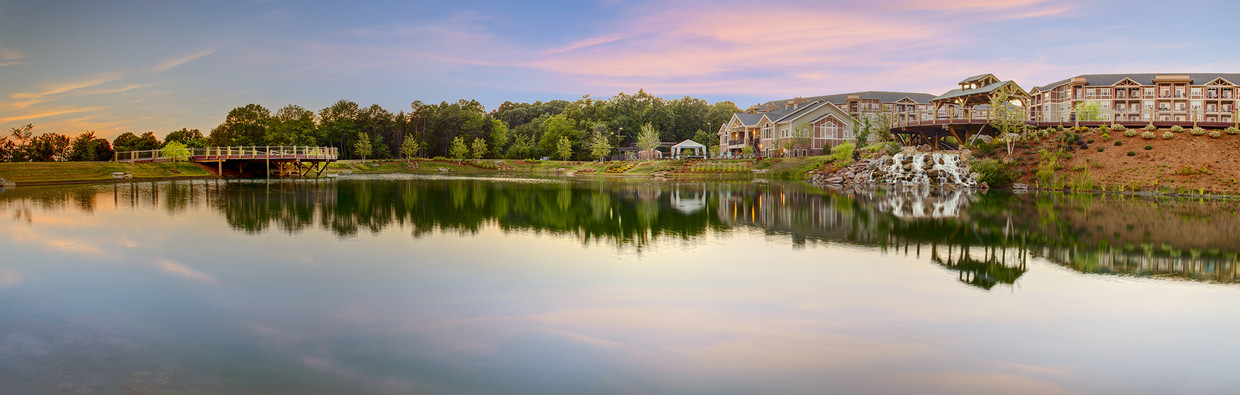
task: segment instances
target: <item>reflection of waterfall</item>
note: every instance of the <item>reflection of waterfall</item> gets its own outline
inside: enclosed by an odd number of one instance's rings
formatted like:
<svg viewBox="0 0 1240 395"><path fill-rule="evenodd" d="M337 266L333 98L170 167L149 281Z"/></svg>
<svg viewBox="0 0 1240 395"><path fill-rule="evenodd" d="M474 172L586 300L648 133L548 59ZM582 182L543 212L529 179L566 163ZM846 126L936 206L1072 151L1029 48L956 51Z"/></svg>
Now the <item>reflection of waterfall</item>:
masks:
<svg viewBox="0 0 1240 395"><path fill-rule="evenodd" d="M960 158L958 154L948 153L905 153L901 152L890 157L884 156L870 163L871 181L890 185L909 186L934 185L974 186L976 182L975 178L971 175L969 169L960 165Z"/></svg>
<svg viewBox="0 0 1240 395"><path fill-rule="evenodd" d="M802 184L754 183L745 181L672 183L641 180L612 180L537 182L501 182L497 180L402 178L393 176L312 181L201 180L14 189L0 195L0 210L17 219L30 219L30 209L42 206L77 209L86 214L106 206L164 209L171 215L205 209L217 210L232 229L250 233L281 231L294 234L320 228L344 237L391 228L406 229L414 238L437 230L473 234L492 226L506 232L531 232L637 249L667 240L693 242L714 231L743 227L788 237L796 247L818 242L848 244L903 252L959 272L961 281L987 287L1016 280L1023 257L1040 257L1080 272L1185 278L1203 281L1237 282L1237 254L1240 250L1240 217L1231 201L1197 201L1088 195L976 193L961 189L931 187L851 188L837 193ZM926 255L925 246L938 253Z"/></svg>

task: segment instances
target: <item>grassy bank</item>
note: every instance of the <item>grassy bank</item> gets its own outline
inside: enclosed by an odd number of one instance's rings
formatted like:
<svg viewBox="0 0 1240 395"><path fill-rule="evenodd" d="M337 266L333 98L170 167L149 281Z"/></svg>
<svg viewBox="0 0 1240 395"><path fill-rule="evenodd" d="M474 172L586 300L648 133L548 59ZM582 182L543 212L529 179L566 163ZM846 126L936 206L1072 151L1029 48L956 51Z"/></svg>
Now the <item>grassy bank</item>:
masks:
<svg viewBox="0 0 1240 395"><path fill-rule="evenodd" d="M100 181L114 180L111 173L120 172L131 174L136 179L210 177L210 173L194 164L186 163L148 163L138 164L107 162L23 162L9 163L0 163L0 178L22 185Z"/></svg>
<svg viewBox="0 0 1240 395"><path fill-rule="evenodd" d="M803 179L809 170L832 165L842 166L850 162L851 150L846 154L791 158L696 160L661 160L600 162L588 161L487 160L467 160L459 163L453 160L421 159L408 162L397 160L355 161L340 161L329 166L329 170L337 172L345 171L355 174L412 173L498 173L561 174L568 173L580 176L596 175L609 176L649 177L656 174L671 177L702 178L738 178L755 177L779 179Z"/></svg>

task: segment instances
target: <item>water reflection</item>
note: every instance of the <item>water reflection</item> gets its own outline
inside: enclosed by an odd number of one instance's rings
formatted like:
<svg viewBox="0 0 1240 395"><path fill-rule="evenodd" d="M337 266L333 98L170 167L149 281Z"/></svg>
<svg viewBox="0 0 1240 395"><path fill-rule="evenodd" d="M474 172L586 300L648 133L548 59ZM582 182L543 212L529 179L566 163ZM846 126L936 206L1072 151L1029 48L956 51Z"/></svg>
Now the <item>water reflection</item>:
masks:
<svg viewBox="0 0 1240 395"><path fill-rule="evenodd" d="M649 182L644 180L472 179L464 178L389 177L298 181L231 181L209 180L16 189L0 194L0 205L16 219L31 220L29 206L93 211L101 204L143 208L158 207L173 215L200 207L219 212L232 229L248 233L280 231L294 235L316 227L346 238L391 227L406 228L415 239L440 230L470 235L492 224L506 232L529 232L572 238L583 244L601 243L638 251L665 240L695 242L710 232L727 232L737 228L758 228L769 234L787 235L796 248L811 243L843 243L922 257L957 273L961 282L989 290L999 284L1012 285L1026 272L1029 257L1039 257L1084 273L1118 274L1229 283L1237 282L1237 253L1240 249L1240 220L1234 202L1054 194L979 194L950 190L822 190L807 185L742 182Z"/></svg>

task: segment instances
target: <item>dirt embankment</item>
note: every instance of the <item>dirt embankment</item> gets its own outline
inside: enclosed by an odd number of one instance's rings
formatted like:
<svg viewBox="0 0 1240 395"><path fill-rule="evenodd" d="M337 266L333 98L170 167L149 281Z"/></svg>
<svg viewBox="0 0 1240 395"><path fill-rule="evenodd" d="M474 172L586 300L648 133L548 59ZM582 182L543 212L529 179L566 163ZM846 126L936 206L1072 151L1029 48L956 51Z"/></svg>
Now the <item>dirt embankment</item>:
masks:
<svg viewBox="0 0 1240 395"><path fill-rule="evenodd" d="M1136 136L1127 136L1121 131L1110 131L1106 137L1096 128L1078 134L1080 138L1073 145L1063 142L1066 132L1055 132L1018 144L1012 155L1008 156L1005 147L997 144L992 157L1010 160L1018 182L1045 189L1068 189L1094 191L1146 192L1171 194L1240 195L1240 147L1240 135L1219 134L1218 138L1202 135L1194 135L1188 130L1173 132L1167 129L1154 130L1152 140L1141 136L1146 130L1137 130ZM1169 139L1163 137L1170 132Z"/></svg>

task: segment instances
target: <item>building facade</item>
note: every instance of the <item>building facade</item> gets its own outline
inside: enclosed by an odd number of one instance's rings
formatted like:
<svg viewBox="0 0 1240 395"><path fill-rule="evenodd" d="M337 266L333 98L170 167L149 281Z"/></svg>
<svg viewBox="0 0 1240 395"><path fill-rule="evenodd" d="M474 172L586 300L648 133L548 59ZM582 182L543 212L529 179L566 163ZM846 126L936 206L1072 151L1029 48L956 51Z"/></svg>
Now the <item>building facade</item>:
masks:
<svg viewBox="0 0 1240 395"><path fill-rule="evenodd" d="M1030 120L1036 123L1090 121L1131 122L1145 123L1154 122L1186 125L1200 123L1234 123L1237 119L1237 87L1236 82L1240 82L1240 74L1199 73L1179 74L1090 74L1073 77L1031 89Z"/></svg>

